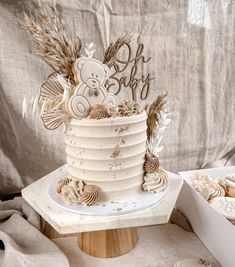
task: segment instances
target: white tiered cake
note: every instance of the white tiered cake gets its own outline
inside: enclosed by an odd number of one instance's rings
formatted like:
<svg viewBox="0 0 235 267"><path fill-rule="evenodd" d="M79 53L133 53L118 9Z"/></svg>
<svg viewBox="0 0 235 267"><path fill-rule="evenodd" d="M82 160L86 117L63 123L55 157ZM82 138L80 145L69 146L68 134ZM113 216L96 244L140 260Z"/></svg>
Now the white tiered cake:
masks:
<svg viewBox="0 0 235 267"><path fill-rule="evenodd" d="M111 201L123 199L132 196L141 192L141 186L143 182L144 170L143 166L144 164L146 149L146 142L147 138L146 131L147 126L146 121L147 116L145 111L140 114L127 117L106 118L98 120L86 118L80 120L72 119L68 122L65 134L66 149L69 174L73 177L81 180L88 184L96 185L102 189L100 199L106 201Z"/></svg>

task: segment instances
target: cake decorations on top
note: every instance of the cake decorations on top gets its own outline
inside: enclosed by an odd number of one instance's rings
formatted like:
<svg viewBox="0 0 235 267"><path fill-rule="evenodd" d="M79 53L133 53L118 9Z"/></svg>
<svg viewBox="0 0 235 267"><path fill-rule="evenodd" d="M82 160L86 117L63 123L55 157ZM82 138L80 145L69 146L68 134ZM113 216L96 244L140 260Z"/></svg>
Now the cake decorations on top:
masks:
<svg viewBox="0 0 235 267"><path fill-rule="evenodd" d="M107 92L104 86L105 81L109 78L109 70L108 66L93 58L81 57L75 61L74 66L74 74L79 83L76 87L75 90L68 103L68 108L70 113L73 118L80 119L88 116L91 109L94 105L99 104L111 104L114 108L118 106L117 98L112 94Z"/></svg>
<svg viewBox="0 0 235 267"><path fill-rule="evenodd" d="M69 85L63 88L60 82L63 78L59 75L55 73L49 75L46 81L42 85L40 89L38 99L38 103L41 107L41 116L44 126L48 129L52 130L56 129L69 118L69 116L66 111L65 103L65 99L69 97L69 93L67 93L69 90Z"/></svg>
<svg viewBox="0 0 235 267"><path fill-rule="evenodd" d="M147 138L148 138L146 146L146 151L144 167L146 174L144 177L143 190L154 191L156 187L159 190L164 190L167 185L167 173L161 168L160 170L160 163L158 157L163 148L164 147L160 145L162 140L163 134L171 120L167 111L164 107L166 103L166 95L160 95L150 106L148 109L147 128ZM152 184L149 187L149 181Z"/></svg>
<svg viewBox="0 0 235 267"><path fill-rule="evenodd" d="M132 100L128 100L128 101L121 102L118 106L119 107L114 107L113 105L109 104L97 104L93 107L91 109L89 116L91 119L98 119L114 117L122 116L127 117L139 114L143 111L142 110L140 106L137 102Z"/></svg>
<svg viewBox="0 0 235 267"><path fill-rule="evenodd" d="M108 118L110 117L108 111L108 110L110 106L108 105L107 105L98 104L94 106L91 110L89 114L89 117L92 119L99 119Z"/></svg>
<svg viewBox="0 0 235 267"><path fill-rule="evenodd" d="M101 119L106 118L115 117L119 115L119 113L118 109L113 107L112 105L108 104L96 104L91 110L89 114L89 117L92 119Z"/></svg>
<svg viewBox="0 0 235 267"><path fill-rule="evenodd" d="M111 73L109 79L106 83L106 87L108 91L112 90L117 95L123 89L130 89L131 93L132 100L137 101L141 100L145 100L148 96L150 91L150 87L151 83L154 78L150 73L145 75L143 73L139 74L139 69L143 69L143 65L148 62L149 62L151 58L147 58L143 55L144 45L143 43L138 44L137 48L134 52L130 44L132 40L137 37L134 35L127 35L118 39L114 45L112 42L107 50L106 49L104 63L108 65L111 69ZM125 54L128 55L124 58L119 58L118 53L121 48L125 49ZM129 72L126 71L129 69Z"/></svg>
<svg viewBox="0 0 235 267"><path fill-rule="evenodd" d="M133 100L127 100L129 101L125 101L119 104L118 109L121 116L128 116L126 117L139 114L142 112L140 105L135 101Z"/></svg>
<svg viewBox="0 0 235 267"><path fill-rule="evenodd" d="M105 52L103 62L93 58L95 52L94 43L87 44L84 48L79 37L74 40L70 37L55 6L48 6L44 7L39 1L39 5L35 12L34 18L25 15L24 23L21 24L22 28L30 33L36 46L38 54L53 68L54 72L48 76L48 78L41 88L39 95L40 100L39 103L41 110L41 117L45 127L52 130L56 129L65 122L65 123L72 117L76 119L81 119L88 116L92 107L96 104L110 104L115 108L118 104L117 98L110 92L110 88L114 85L113 81L118 81L120 72L124 73L126 69L133 64L129 82L123 76L120 80L122 85L126 87L130 87L132 91L133 99L137 100L137 86L140 81L144 82L143 90L149 92L150 82L153 79L149 73L144 80L144 75L141 79L135 78L138 64L149 62L150 58L146 59L143 54L144 45L140 43L133 58L131 54L132 49L130 44L137 34L128 34L118 39L115 43L111 43ZM119 51L127 46L130 56L127 62L121 60L118 55ZM110 69L114 70L114 73L109 76ZM84 49L86 56L82 55L82 48ZM120 64L125 65L125 68L120 69ZM115 93L116 96L120 91L119 89ZM26 106L26 99L24 99L24 106ZM24 108L24 115L27 108ZM57 76L58 80L53 79Z"/></svg>
<svg viewBox="0 0 235 267"><path fill-rule="evenodd" d="M167 95L159 95L156 100L152 103L148 109L147 128L147 135L148 139L147 146L147 151L152 154L159 156L159 154L162 150L164 146L161 146L161 142L165 131L171 121L171 119L168 112L167 111L164 107L167 101L166 98Z"/></svg>

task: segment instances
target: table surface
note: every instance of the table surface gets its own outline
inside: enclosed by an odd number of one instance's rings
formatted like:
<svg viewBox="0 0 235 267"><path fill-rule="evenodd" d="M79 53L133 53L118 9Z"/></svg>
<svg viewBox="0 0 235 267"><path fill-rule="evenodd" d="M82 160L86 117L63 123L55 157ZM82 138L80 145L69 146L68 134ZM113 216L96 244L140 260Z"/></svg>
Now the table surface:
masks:
<svg viewBox="0 0 235 267"><path fill-rule="evenodd" d="M134 267L138 266L143 267L173 267L175 262L189 258L193 258L197 259L202 258L207 260L213 263L212 267L218 267L220 266L208 250L193 232L188 232L173 224L166 224L162 225L152 226L138 228L139 238L140 239L135 249L126 254L119 257L111 258L98 258L90 256L78 249L77 244L77 238L74 236L70 237L53 239L53 242L62 250L69 260L70 267L121 267Z"/></svg>
<svg viewBox="0 0 235 267"><path fill-rule="evenodd" d="M56 177L63 177L67 167L66 164L53 172L35 182L22 190L22 196L51 226L61 234L65 234L112 229L119 228L132 227L161 224L167 223L173 209L182 185L182 180L180 176L169 172L167 172L169 177L169 184L165 196L157 203L143 210L127 214L114 216L95 216L79 214L67 211L53 204L48 193L49 187Z"/></svg>

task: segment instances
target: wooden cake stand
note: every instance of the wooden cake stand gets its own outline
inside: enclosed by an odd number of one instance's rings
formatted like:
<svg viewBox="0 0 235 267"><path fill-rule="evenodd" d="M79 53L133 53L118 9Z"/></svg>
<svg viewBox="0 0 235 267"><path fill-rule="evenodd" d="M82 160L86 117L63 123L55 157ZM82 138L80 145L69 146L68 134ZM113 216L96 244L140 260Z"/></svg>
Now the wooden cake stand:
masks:
<svg viewBox="0 0 235 267"><path fill-rule="evenodd" d="M59 207L54 204L49 197L48 190L53 180L57 177L61 177L65 170L66 164L58 169L30 185L22 190L22 196L52 227L57 232L63 235L74 234L78 234L78 245L82 251L92 256L106 258L116 257L124 254L134 249L138 242L138 235L136 227L141 226L161 224L167 223L173 209L182 185L182 180L179 175L168 172L169 180L168 191L159 202L145 209L127 214L111 216L96 216L86 215L70 212Z"/></svg>

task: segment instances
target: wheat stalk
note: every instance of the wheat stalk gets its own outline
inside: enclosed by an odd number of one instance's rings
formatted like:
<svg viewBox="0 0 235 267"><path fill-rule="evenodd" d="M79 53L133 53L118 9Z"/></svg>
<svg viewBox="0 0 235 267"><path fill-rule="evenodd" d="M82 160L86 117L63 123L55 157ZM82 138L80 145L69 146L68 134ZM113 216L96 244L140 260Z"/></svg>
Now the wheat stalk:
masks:
<svg viewBox="0 0 235 267"><path fill-rule="evenodd" d="M24 14L24 22L19 23L22 28L30 34L35 44L37 53L48 65L52 67L54 71L65 76L65 77L70 78L70 80L73 84L75 83L72 70L72 66L74 61L80 56L81 48L81 41L79 37L74 40L66 33L65 27L55 6L50 5L45 8L42 7L39 2L38 8L35 9L35 18L30 17L26 14Z"/></svg>
<svg viewBox="0 0 235 267"><path fill-rule="evenodd" d="M129 44L136 36L136 34L127 34L122 37L117 39L118 40L114 43L111 43L107 49L106 49L103 62L105 64L110 68L114 65L116 58L116 56L118 52L124 44Z"/></svg>
<svg viewBox="0 0 235 267"><path fill-rule="evenodd" d="M167 109L166 109L159 111L157 118L156 125L155 129L153 133L150 137L147 142L147 152L153 154L158 157L160 152L163 150L164 146L162 145L161 144L162 139L166 129L167 129L169 123L171 122L170 113L168 113Z"/></svg>
<svg viewBox="0 0 235 267"><path fill-rule="evenodd" d="M150 105L148 113L147 124L147 136L149 141L154 134L155 130L157 126L157 123L159 119L160 113L160 111L162 111L164 106L166 102L166 98L167 94L163 94L165 95L159 95L154 102Z"/></svg>

